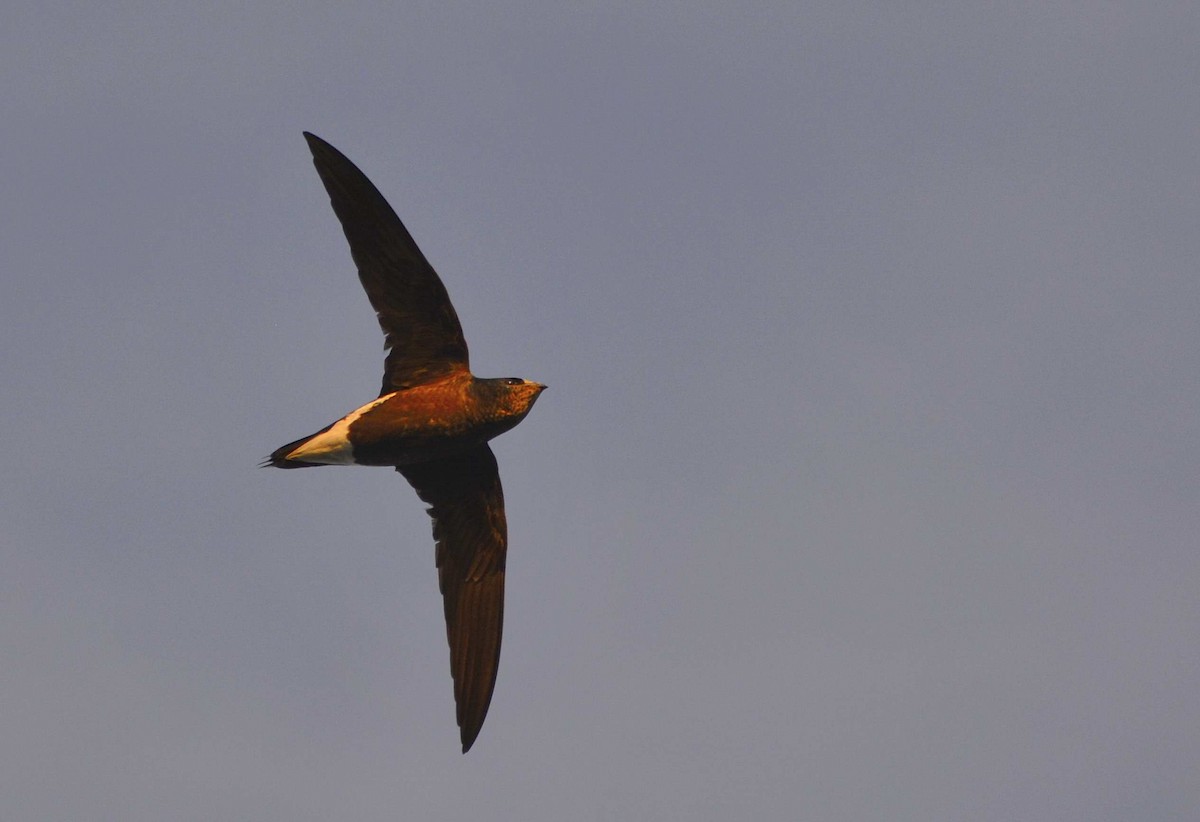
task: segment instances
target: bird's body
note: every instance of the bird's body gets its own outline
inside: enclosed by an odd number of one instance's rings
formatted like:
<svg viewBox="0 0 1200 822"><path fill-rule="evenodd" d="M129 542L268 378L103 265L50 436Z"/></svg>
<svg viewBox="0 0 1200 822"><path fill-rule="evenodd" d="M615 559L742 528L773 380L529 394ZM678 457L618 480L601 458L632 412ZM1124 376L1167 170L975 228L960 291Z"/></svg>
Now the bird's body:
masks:
<svg viewBox="0 0 1200 822"><path fill-rule="evenodd" d="M268 460L277 468L295 468L326 464L348 464L374 466L401 466L449 457L480 445L517 425L525 416L543 387L535 383L513 382L509 379L478 379L469 374L457 374L434 383L420 385L387 394L357 409L321 431L278 449Z"/></svg>
<svg viewBox="0 0 1200 822"><path fill-rule="evenodd" d="M494 456L486 442L521 422L545 386L518 378L480 379L471 374L462 330L445 288L395 213L367 178L335 148L306 132L317 169L345 233L363 285L376 312L388 347L381 395L318 432L275 450L263 465L292 468L345 464L395 467L430 507L449 643L459 725L464 753L473 744L488 710L496 677L501 641L507 532L502 489Z"/></svg>

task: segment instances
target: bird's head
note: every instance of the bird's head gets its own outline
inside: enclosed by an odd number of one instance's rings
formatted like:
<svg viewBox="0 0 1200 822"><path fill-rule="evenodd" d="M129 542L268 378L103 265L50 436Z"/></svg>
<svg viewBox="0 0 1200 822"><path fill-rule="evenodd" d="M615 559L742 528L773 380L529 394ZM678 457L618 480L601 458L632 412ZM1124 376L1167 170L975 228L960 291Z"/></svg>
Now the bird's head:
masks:
<svg viewBox="0 0 1200 822"><path fill-rule="evenodd" d="M486 404L498 417L521 419L527 414L540 394L547 387L543 384L518 378L497 378L493 379L478 380L479 386L487 397Z"/></svg>

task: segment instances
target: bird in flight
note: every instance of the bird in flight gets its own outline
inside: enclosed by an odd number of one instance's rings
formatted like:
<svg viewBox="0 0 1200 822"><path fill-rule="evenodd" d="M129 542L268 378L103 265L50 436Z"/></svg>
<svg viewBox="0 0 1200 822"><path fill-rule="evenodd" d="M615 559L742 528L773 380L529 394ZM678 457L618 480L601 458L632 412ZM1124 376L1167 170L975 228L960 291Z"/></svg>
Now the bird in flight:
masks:
<svg viewBox="0 0 1200 822"><path fill-rule="evenodd" d="M394 466L429 507L450 650L451 670L463 753L470 749L479 733L492 698L501 646L507 531L502 488L489 440L519 424L546 386L519 378L480 379L471 374L462 329L445 287L389 204L363 173L339 151L315 135L304 132L316 167L346 236L361 281L384 334L387 352L380 396L315 433L276 449L262 464L286 469L330 465Z"/></svg>

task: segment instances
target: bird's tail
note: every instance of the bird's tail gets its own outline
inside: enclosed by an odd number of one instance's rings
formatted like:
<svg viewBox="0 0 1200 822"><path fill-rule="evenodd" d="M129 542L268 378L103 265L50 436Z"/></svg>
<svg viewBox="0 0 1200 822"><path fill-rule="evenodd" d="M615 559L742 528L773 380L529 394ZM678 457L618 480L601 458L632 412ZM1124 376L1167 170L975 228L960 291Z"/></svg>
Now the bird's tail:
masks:
<svg viewBox="0 0 1200 822"><path fill-rule="evenodd" d="M258 465L261 467L274 467L288 469L319 466L321 463L306 462L297 460L289 460L285 456L316 435L312 435L292 442L277 449Z"/></svg>

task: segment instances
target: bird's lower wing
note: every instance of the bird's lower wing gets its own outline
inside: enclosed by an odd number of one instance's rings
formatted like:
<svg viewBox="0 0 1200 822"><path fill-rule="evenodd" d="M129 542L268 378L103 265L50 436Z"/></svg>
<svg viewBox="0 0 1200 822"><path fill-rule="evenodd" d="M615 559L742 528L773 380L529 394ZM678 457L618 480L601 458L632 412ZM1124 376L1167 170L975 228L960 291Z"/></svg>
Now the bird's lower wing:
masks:
<svg viewBox="0 0 1200 822"><path fill-rule="evenodd" d="M457 713L464 753L471 747L483 723L493 694L501 645L507 532L502 490L495 458L487 444L455 457L397 468L427 504L432 518L440 586L444 601Z"/></svg>

